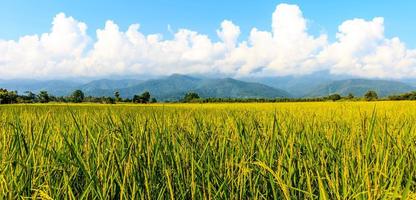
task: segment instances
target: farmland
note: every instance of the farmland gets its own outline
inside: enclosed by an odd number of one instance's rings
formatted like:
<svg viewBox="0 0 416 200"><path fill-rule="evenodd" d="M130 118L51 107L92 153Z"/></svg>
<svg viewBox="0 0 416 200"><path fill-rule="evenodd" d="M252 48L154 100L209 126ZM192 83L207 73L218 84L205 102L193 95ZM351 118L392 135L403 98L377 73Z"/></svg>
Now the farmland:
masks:
<svg viewBox="0 0 416 200"><path fill-rule="evenodd" d="M155 104L143 105L121 104L112 105L82 104L6 105L0 107L0 199L15 199L29 197L51 199L375 199L416 198L416 101L345 102L198 104Z"/></svg>

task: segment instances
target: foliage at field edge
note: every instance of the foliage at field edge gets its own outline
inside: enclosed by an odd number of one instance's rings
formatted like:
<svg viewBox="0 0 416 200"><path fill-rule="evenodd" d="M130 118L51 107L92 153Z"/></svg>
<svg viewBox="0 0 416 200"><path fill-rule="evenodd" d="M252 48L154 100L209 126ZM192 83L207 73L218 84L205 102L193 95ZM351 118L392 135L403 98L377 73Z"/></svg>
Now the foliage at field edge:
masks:
<svg viewBox="0 0 416 200"><path fill-rule="evenodd" d="M404 101L400 102L372 102L249 104L186 104L141 106L125 105L16 105L0 106L0 199L36 198L52 199L398 199L416 199L416 134L415 130L416 114L415 102Z"/></svg>
<svg viewBox="0 0 416 200"><path fill-rule="evenodd" d="M89 96L85 96L83 91L78 89L72 92L71 96L60 96L58 97L49 95L47 91L40 91L37 95L29 91L24 92L27 95L20 95L15 91L10 91L0 88L0 104L32 103L46 103L50 102L71 103L83 103L81 102L95 103L114 104L119 102L130 103L140 103L144 104L149 103L157 103L157 99L153 97L147 90L141 94L134 95L132 99L126 98L122 98L120 93L117 89L114 93L114 97L106 96L99 97ZM347 101L357 101L364 100L368 101L383 100L416 100L416 91L411 92L398 95L393 95L386 98L379 99L378 94L372 90L368 90L362 98L356 97L351 93L344 97L336 93L324 97L304 98L221 98L209 97L201 98L198 93L192 91L185 93L182 99L172 102L191 103L216 103L223 102L227 103L236 102L244 103L253 102L311 102L334 101L338 101L342 100Z"/></svg>

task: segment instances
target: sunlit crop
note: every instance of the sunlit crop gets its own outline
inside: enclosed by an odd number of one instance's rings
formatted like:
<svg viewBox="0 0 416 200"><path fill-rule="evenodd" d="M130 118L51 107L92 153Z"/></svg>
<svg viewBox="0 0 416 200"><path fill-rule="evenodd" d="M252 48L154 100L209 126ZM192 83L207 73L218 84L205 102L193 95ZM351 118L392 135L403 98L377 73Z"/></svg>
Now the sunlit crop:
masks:
<svg viewBox="0 0 416 200"><path fill-rule="evenodd" d="M252 104L158 104L145 106L129 105L97 105L91 104L69 105L14 105L0 106L0 199L20 199L25 197L51 199L288 199L411 199L416 197L416 102L404 101L400 102L343 102Z"/></svg>

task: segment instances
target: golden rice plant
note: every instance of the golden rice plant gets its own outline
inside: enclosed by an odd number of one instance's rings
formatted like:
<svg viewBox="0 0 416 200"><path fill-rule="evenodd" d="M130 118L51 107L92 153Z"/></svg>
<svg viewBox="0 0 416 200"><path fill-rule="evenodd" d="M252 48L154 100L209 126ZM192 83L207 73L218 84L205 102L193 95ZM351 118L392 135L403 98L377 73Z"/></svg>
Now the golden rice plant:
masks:
<svg viewBox="0 0 416 200"><path fill-rule="evenodd" d="M69 105L12 105L0 106L0 199L20 199L24 198L47 199L412 199L416 198L416 102L405 101L401 102L341 102L252 104L160 104L144 106L128 105L97 105L91 104Z"/></svg>

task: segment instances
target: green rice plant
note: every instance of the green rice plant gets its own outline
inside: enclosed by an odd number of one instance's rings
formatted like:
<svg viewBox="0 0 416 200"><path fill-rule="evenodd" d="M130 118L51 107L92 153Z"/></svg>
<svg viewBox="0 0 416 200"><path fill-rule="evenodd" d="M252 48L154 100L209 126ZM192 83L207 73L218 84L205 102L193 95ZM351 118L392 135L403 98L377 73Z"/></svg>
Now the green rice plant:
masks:
<svg viewBox="0 0 416 200"><path fill-rule="evenodd" d="M21 199L25 198L44 199L416 199L416 101L387 102L326 102L304 103L191 104L113 105L82 104L10 105L0 106L0 199Z"/></svg>

